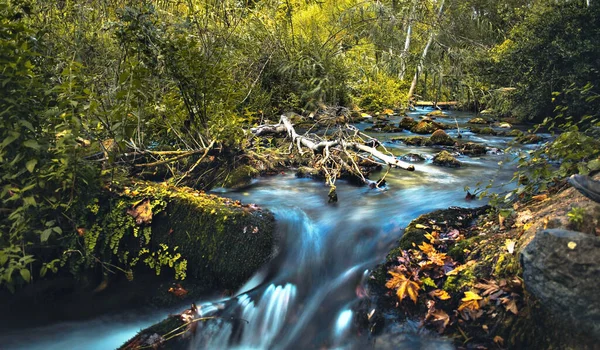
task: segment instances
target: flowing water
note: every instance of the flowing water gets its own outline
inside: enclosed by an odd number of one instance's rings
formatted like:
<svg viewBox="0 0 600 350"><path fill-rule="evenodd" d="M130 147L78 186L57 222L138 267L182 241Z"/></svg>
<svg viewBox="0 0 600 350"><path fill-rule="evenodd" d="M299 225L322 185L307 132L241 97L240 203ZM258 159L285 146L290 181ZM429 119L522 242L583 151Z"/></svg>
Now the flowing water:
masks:
<svg viewBox="0 0 600 350"><path fill-rule="evenodd" d="M461 157L464 167L457 169L443 168L431 164L430 157L438 150L431 148L407 147L399 143L383 142L393 154L420 153L430 160L416 164L416 171L392 170L388 175L386 189L372 189L352 186L342 181L337 182L338 204L327 205L328 188L319 181L297 178L291 173L258 179L254 185L244 191L221 193L228 197L256 203L273 211L277 220L280 239L278 256L260 271L231 299L198 301L203 316L218 315L224 317L199 324L201 331L192 344L192 349L345 349L364 348L364 340L357 337L351 326L353 318L352 304L364 294L363 284L369 269L382 261L407 224L418 215L450 206L474 207L484 205L484 201L465 201L464 186L475 187L479 181L484 187L491 178L495 180L495 190L499 192L510 189L504 185L512 176L514 165L507 161L510 155L490 154L479 157ZM66 323L0 335L0 345L11 349L109 349L117 347L142 328L160 320L170 311L161 310L134 318L119 315L85 322ZM414 325L406 324L397 327L395 334L386 334L381 342L376 345L381 348L430 349L453 348L442 339L429 336ZM463 131L463 139L499 148L505 147L511 138L489 136L483 137ZM472 115L452 112L461 127ZM399 134L375 134L384 141ZM440 121L455 124L453 118ZM363 129L370 124L358 124ZM413 113L415 118L424 111ZM454 137L457 130L448 132ZM236 318L232 323L224 319Z"/></svg>

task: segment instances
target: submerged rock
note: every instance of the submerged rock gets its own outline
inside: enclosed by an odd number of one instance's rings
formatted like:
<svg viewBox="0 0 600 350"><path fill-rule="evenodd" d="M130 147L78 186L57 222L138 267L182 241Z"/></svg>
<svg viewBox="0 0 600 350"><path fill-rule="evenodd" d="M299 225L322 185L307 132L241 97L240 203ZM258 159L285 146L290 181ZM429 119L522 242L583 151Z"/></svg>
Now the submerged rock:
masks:
<svg viewBox="0 0 600 350"><path fill-rule="evenodd" d="M498 132L497 132L493 129L490 127L488 127L480 128L473 127L469 129L476 134L487 135L491 135L493 136L498 135Z"/></svg>
<svg viewBox="0 0 600 350"><path fill-rule="evenodd" d="M459 167L463 164L462 163L456 159L453 155L448 152L444 150L437 154L433 159L433 163L437 165L449 167Z"/></svg>
<svg viewBox="0 0 600 350"><path fill-rule="evenodd" d="M400 157L401 160L408 162L420 162L425 160L425 159L422 155L414 153L409 153Z"/></svg>
<svg viewBox="0 0 600 350"><path fill-rule="evenodd" d="M405 137L393 138L392 141L399 141L405 143L406 145L413 146L424 146L428 144L429 138L422 136L408 136L410 137Z"/></svg>
<svg viewBox="0 0 600 350"><path fill-rule="evenodd" d="M598 278L600 274L600 238L589 234L559 229L539 230L534 238L524 249L521 256L521 261L523 268L523 276L526 288L554 313L564 320L564 324L574 332L583 331L596 340L600 340L600 295L598 291Z"/></svg>
<svg viewBox="0 0 600 350"><path fill-rule="evenodd" d="M522 136L524 133L521 131L517 129L514 129L509 132L508 132L507 136L518 137Z"/></svg>

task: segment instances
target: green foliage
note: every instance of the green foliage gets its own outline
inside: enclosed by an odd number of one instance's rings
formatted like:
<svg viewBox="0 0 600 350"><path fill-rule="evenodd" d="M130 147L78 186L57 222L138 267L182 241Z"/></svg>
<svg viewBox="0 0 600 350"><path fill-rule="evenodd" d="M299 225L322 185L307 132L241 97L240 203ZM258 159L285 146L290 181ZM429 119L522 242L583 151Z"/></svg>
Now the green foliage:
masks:
<svg viewBox="0 0 600 350"><path fill-rule="evenodd" d="M574 224L579 225L583 224L585 213L586 212L585 208L577 207L573 207L567 214L569 221L570 222Z"/></svg>
<svg viewBox="0 0 600 350"><path fill-rule="evenodd" d="M366 79L360 80L352 87L354 92L353 97L354 103L363 109L372 112L380 112L387 108L398 108L402 106L402 103L406 101L406 92L408 89L408 82L402 82L395 78L379 73L372 79Z"/></svg>

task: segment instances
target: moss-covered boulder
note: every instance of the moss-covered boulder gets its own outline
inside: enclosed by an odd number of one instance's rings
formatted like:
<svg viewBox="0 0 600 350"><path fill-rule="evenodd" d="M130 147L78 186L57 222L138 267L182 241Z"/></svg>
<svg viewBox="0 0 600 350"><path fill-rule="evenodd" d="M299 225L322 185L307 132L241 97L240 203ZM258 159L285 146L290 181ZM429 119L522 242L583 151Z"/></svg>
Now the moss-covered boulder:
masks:
<svg viewBox="0 0 600 350"><path fill-rule="evenodd" d="M248 165L243 165L232 170L228 175L223 182L223 187L234 189L240 189L246 187L250 185L252 180L259 175L259 171L256 169Z"/></svg>
<svg viewBox="0 0 600 350"><path fill-rule="evenodd" d="M398 127L409 130L416 126L418 122L413 119L414 118L408 117L403 117L400 122Z"/></svg>
<svg viewBox="0 0 600 350"><path fill-rule="evenodd" d="M507 136L515 137L519 137L523 135L524 133L521 131L517 129L514 129L509 132L508 132Z"/></svg>
<svg viewBox="0 0 600 350"><path fill-rule="evenodd" d="M474 127L470 128L471 132L482 135L491 135L493 136L498 135L498 132L497 132L493 129L491 127L477 128Z"/></svg>
<svg viewBox="0 0 600 350"><path fill-rule="evenodd" d="M434 156L433 161L434 164L447 167L459 167L463 164L462 163L456 159L453 155L448 152L444 150Z"/></svg>
<svg viewBox="0 0 600 350"><path fill-rule="evenodd" d="M423 146L428 145L429 139L429 138L422 136L408 136L410 137L405 137L393 138L392 141L399 141L405 143L406 145L413 146Z"/></svg>
<svg viewBox="0 0 600 350"><path fill-rule="evenodd" d="M457 146L456 150L459 152L465 155L472 156L483 155L487 153L487 149L485 145L469 142Z"/></svg>
<svg viewBox="0 0 600 350"><path fill-rule="evenodd" d="M439 129L445 129L445 127L441 124L433 121L423 120L418 123L418 124L414 126L411 130L413 133L422 134L430 134L434 132Z"/></svg>
<svg viewBox="0 0 600 350"><path fill-rule="evenodd" d="M455 144L455 142L444 130L438 129L433 133L429 139L429 143L433 145L443 145L450 146Z"/></svg>
<svg viewBox="0 0 600 350"><path fill-rule="evenodd" d="M468 123L473 124L486 124L488 123L485 119L478 117L476 117L469 120Z"/></svg>
<svg viewBox="0 0 600 350"><path fill-rule="evenodd" d="M447 114L440 110L434 110L434 111L427 113L426 116L433 117L439 117L444 118L442 117L447 117Z"/></svg>
<svg viewBox="0 0 600 350"><path fill-rule="evenodd" d="M172 247L179 247L178 251L187 261L187 277L203 282L207 286L230 289L238 287L254 274L260 267L270 259L275 241L274 234L274 218L271 213L251 205L242 206L239 202L203 193L187 188L181 188L152 184L148 184L144 190L145 196L159 198L166 203L165 209L152 220L152 247L159 250L162 243Z"/></svg>

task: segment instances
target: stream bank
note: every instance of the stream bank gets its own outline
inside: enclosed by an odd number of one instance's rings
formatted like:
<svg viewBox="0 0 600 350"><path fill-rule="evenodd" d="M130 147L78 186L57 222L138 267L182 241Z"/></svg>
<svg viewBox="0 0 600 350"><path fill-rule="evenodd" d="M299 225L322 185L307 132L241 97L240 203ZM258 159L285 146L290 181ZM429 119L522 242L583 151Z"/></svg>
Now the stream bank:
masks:
<svg viewBox="0 0 600 350"><path fill-rule="evenodd" d="M272 213L257 206L223 198L184 187L176 187L160 183L136 181L107 186L84 218L88 219L78 227L79 236L70 254L65 254L60 264L70 271L54 275L50 273L24 288L15 295L1 295L11 301L0 306L1 323L7 328L29 327L50 322L84 319L127 310L153 307L164 308L216 293L228 293L242 284L273 256L276 240ZM16 321L8 315L27 312L28 317Z"/></svg>
<svg viewBox="0 0 600 350"><path fill-rule="evenodd" d="M398 247L391 250L384 263L374 269L367 284L369 297L362 299L356 306L358 328L375 337L373 341L377 344L379 334L385 334L398 323L414 322L445 337L449 337L457 348L499 348L594 349L600 338L597 321L600 316L600 299L596 291L597 277L600 272L600 206L565 184L558 191L538 196L527 202L517 201L509 212L499 212L488 207L474 209L452 208L423 215L411 222L398 242Z"/></svg>

